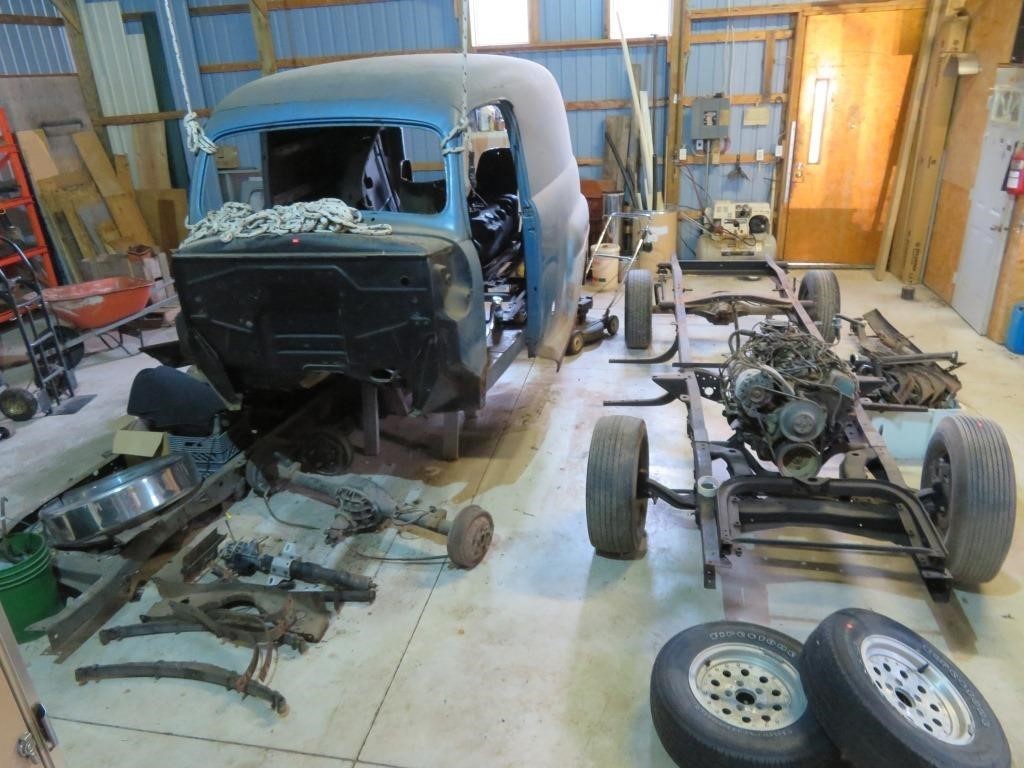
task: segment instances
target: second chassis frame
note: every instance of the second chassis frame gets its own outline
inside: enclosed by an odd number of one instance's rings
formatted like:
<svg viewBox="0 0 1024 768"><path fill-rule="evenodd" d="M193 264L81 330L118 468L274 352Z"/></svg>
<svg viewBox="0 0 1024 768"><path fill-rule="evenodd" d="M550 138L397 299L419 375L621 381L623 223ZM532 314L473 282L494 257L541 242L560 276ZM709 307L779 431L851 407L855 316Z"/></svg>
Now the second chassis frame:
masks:
<svg viewBox="0 0 1024 768"><path fill-rule="evenodd" d="M654 406L680 401L686 404L688 433L692 446L695 484L693 490L671 489L641 471L636 492L642 497L662 500L675 507L694 512L702 537L704 587L715 588L717 570L730 567L729 556L740 555L744 545L752 545L910 555L934 600L945 601L951 596L952 578L945 565L947 550L921 495L907 485L897 465L859 400L847 431L848 450L845 454L840 478L794 478L765 468L749 451L736 433L726 442L709 439L701 398L721 400L717 363L696 362L692 357L687 325L690 314L702 317L715 324L737 325L740 315L785 315L819 340L823 335L808 312L808 302L797 297L783 263L766 259L735 261L694 261L659 265L660 286L669 275L673 288L670 302L658 295L658 307L674 312L677 334L670 351L652 358L615 360L611 362L646 363L668 362L675 353L677 372L652 377L666 394L651 400L606 401L606 405ZM684 274L731 277L758 276L772 279L775 293L717 293L685 301ZM842 540L821 541L760 535L765 530L785 528L823 528L847 534ZM719 484L713 477L713 461L724 460L730 477Z"/></svg>

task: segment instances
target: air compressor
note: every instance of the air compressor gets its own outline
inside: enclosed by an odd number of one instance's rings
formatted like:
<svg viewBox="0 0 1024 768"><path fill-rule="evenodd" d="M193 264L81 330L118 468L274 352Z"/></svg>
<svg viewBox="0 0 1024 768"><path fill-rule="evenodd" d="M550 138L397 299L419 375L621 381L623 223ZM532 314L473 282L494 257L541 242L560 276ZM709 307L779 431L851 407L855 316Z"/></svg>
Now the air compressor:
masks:
<svg viewBox="0 0 1024 768"><path fill-rule="evenodd" d="M696 252L698 260L711 260L775 258L777 250L776 240L771 230L772 212L770 202L739 202L722 200L713 202L709 231L699 236Z"/></svg>

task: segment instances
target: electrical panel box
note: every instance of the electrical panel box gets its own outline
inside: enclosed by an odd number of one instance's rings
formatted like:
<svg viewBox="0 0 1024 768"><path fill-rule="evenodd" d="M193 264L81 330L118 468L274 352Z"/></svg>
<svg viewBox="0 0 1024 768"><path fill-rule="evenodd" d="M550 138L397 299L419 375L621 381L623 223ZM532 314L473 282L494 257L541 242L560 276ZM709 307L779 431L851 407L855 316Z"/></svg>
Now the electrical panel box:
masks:
<svg viewBox="0 0 1024 768"><path fill-rule="evenodd" d="M689 140L703 140L721 139L729 137L730 103L729 99L720 97L696 97L690 109L690 123Z"/></svg>

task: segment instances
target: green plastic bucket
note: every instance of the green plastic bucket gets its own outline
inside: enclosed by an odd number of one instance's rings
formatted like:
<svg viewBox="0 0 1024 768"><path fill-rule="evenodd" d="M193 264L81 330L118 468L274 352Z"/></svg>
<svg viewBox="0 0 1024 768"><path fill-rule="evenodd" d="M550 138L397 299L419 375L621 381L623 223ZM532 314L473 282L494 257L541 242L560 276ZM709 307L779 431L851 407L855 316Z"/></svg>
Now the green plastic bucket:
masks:
<svg viewBox="0 0 1024 768"><path fill-rule="evenodd" d="M12 564L0 548L0 603L7 617L18 644L34 639L42 633L25 631L28 626L54 614L61 608L56 579L51 567L51 554L42 537L33 533L18 533L6 537L7 551L14 555L16 561Z"/></svg>

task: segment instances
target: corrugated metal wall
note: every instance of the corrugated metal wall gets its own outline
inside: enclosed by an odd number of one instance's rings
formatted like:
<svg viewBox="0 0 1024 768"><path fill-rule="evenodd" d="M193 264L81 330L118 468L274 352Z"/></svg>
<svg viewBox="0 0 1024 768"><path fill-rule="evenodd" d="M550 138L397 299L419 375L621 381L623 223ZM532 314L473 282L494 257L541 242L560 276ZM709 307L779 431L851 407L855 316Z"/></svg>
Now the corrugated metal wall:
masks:
<svg viewBox="0 0 1024 768"><path fill-rule="evenodd" d="M20 24L0 24L0 75L62 74L74 72L75 68L64 31L62 26L44 26ZM57 18L59 14L49 0L0 0L0 13L52 17Z"/></svg>
<svg viewBox="0 0 1024 768"><path fill-rule="evenodd" d="M278 58L324 57L386 51L456 49L460 40L452 0L390 0L378 2L272 12L271 25ZM187 9L224 5L223 0L175 0L174 9L194 107L213 106L235 88L258 77L257 53L248 13L190 15ZM542 64L555 74L567 102L629 100L628 80L618 47L521 52L513 54ZM760 91L765 44L762 40L694 44L689 57L685 93L688 97L715 94L749 95ZM0 73L70 71L73 67L62 28L0 25ZM744 164L749 180L732 181L728 176L733 167L726 156L718 167L689 166L696 185L683 173L679 203L690 208L699 206L695 185L707 190L708 198L769 200L773 175L781 169L773 164ZM540 37L543 42L600 39L605 31L605 0L540 0ZM744 106L733 106L729 154L753 155L759 148L770 156L783 135L782 104L771 104L769 126L743 127ZM603 155L604 119L611 114L629 114L629 109L569 111L569 121L574 150L579 158L596 159ZM694 35L789 28L793 16L775 15L693 21ZM652 65L656 71L659 93L664 97L667 76L666 47L661 43L634 46L631 53L642 71L641 88L649 87ZM0 0L0 12L55 15L49 0ZM776 44L773 92L784 91L791 40L778 40ZM689 0L690 10L761 5L765 0ZM163 0L119 0L125 12L162 11ZM656 107L654 141L659 156L663 152L665 107ZM174 62L162 12L158 14L168 63ZM600 175L600 166L583 165L581 176L594 178ZM127 32L138 33L138 22L128 22ZM237 71L204 71L217 65ZM183 105L180 87L175 83L179 105Z"/></svg>

